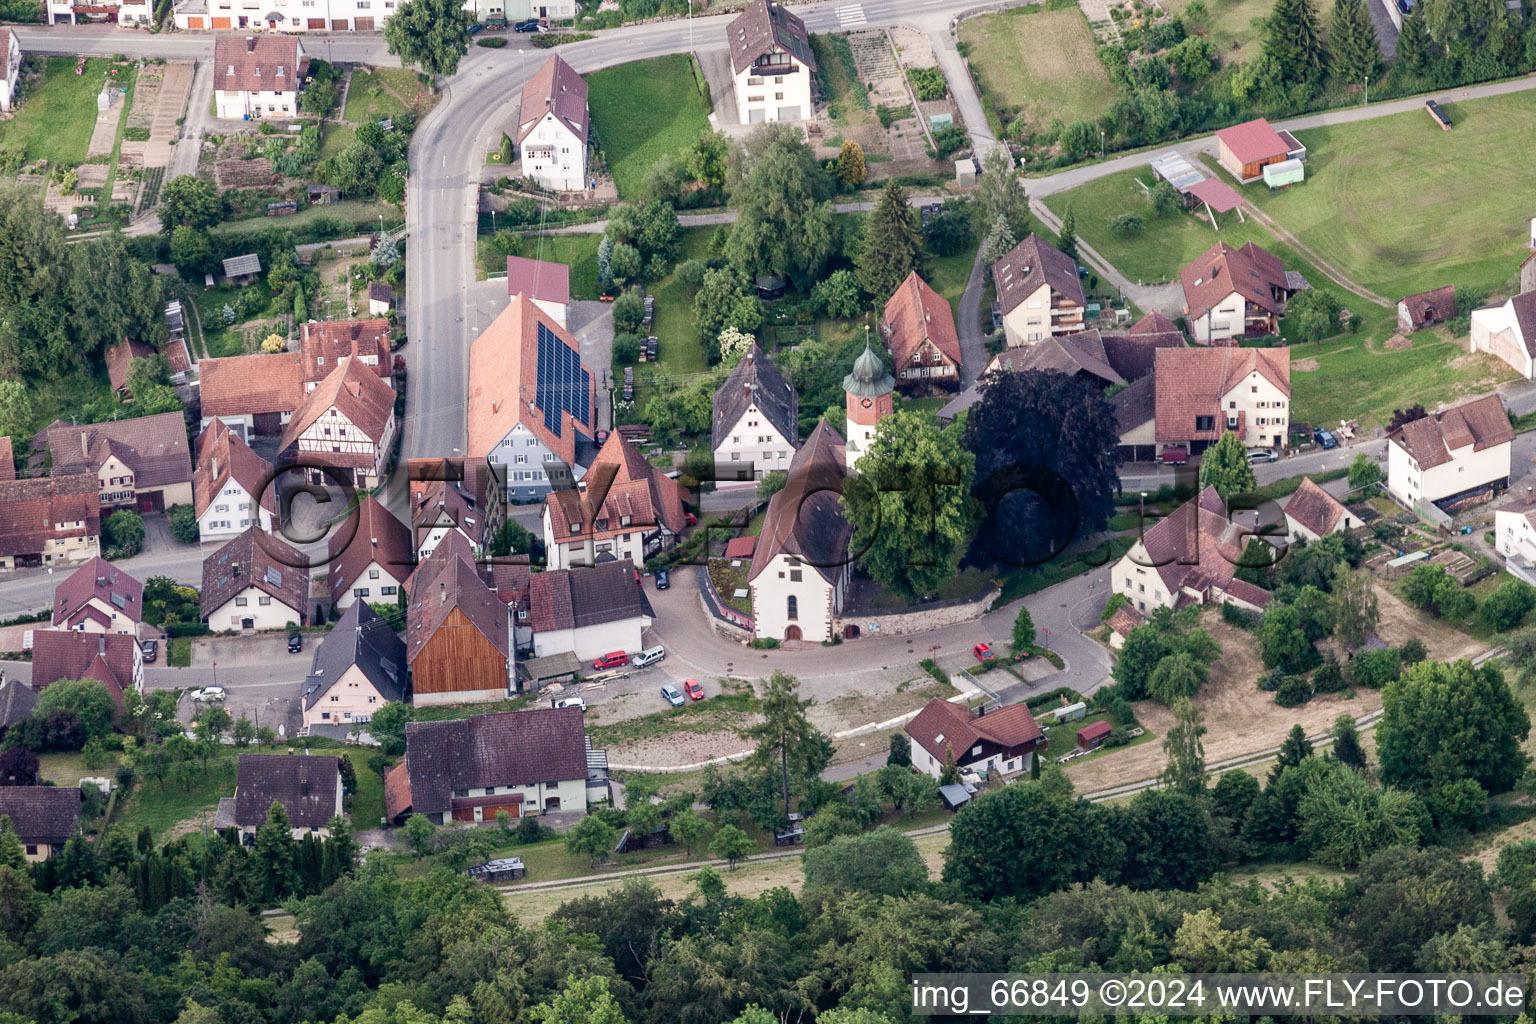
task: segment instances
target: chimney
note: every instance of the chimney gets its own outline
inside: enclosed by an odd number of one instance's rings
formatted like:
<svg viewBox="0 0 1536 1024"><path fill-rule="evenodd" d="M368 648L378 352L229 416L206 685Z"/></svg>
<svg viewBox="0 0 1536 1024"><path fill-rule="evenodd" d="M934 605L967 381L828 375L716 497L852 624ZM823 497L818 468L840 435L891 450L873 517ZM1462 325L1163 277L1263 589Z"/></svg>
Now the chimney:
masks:
<svg viewBox="0 0 1536 1024"><path fill-rule="evenodd" d="M253 53L256 47L256 41L255 37L246 37L245 39L247 51Z"/></svg>
<svg viewBox="0 0 1536 1024"><path fill-rule="evenodd" d="M218 458L215 454L212 459L212 474L214 478L217 478L219 470L218 469Z"/></svg>
<svg viewBox="0 0 1536 1024"><path fill-rule="evenodd" d="M378 541L376 537L371 539L373 548L378 546Z"/></svg>
<svg viewBox="0 0 1536 1024"><path fill-rule="evenodd" d="M88 432L82 432L80 436L82 452L82 457L88 457Z"/></svg>

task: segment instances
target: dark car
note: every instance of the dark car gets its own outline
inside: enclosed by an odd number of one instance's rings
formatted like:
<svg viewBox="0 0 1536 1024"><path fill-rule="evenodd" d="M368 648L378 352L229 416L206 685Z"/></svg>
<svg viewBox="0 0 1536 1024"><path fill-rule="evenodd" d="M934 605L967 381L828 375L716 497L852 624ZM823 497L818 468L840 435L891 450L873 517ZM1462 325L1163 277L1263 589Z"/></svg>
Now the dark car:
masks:
<svg viewBox="0 0 1536 1024"><path fill-rule="evenodd" d="M655 574L655 586L657 590L667 590L670 586L669 572L666 570L657 570Z"/></svg>
<svg viewBox="0 0 1536 1024"><path fill-rule="evenodd" d="M514 31L522 33L538 32L542 30L538 19L527 19L517 22L514 26Z"/></svg>
<svg viewBox="0 0 1536 1024"><path fill-rule="evenodd" d="M301 651L303 646L302 641L302 635L297 633L289 634L287 648L289 653L297 653Z"/></svg>
<svg viewBox="0 0 1536 1024"><path fill-rule="evenodd" d="M1411 14L1415 5L1415 0L1397 0L1397 5L1401 13L1405 15Z"/></svg>
<svg viewBox="0 0 1536 1024"><path fill-rule="evenodd" d="M159 641L154 639L149 639L142 642L141 646L142 652L142 660L146 663L153 663L157 660Z"/></svg>
<svg viewBox="0 0 1536 1024"><path fill-rule="evenodd" d="M1336 439L1329 431L1319 428L1314 431L1314 439L1324 450L1336 448L1339 445Z"/></svg>

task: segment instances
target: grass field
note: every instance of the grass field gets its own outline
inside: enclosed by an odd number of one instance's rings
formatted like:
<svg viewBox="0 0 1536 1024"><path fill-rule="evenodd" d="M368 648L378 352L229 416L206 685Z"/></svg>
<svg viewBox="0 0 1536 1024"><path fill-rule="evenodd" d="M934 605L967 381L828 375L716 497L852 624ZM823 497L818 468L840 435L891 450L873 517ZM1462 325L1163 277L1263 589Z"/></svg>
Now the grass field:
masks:
<svg viewBox="0 0 1536 1024"><path fill-rule="evenodd" d="M386 815L382 776L370 769L367 763L372 751L355 749L341 754L351 761L357 780L357 790L352 796L350 812L355 829L373 828Z"/></svg>
<svg viewBox="0 0 1536 1024"><path fill-rule="evenodd" d="M51 57L46 60L44 77L30 81L14 117L0 122L0 150L24 149L27 161L46 159L53 163L80 164L85 158L96 119L96 96L100 92L112 62L106 59L89 59L82 75L74 75L76 59L72 57Z"/></svg>
<svg viewBox="0 0 1536 1024"><path fill-rule="evenodd" d="M354 71L348 88L347 99L343 114L344 119L355 124L373 122L411 112L418 116L427 113L439 98L417 79L415 72L401 68L375 68Z"/></svg>
<svg viewBox="0 0 1536 1024"><path fill-rule="evenodd" d="M355 127L330 120L322 126L322 140L317 160L323 160L329 157L337 155L355 140Z"/></svg>
<svg viewBox="0 0 1536 1024"><path fill-rule="evenodd" d="M1210 15L1202 25L1206 32L1206 38L1213 43L1224 64L1256 59L1263 34L1253 25L1254 19L1267 18L1273 6L1273 0L1205 0ZM1178 0L1171 4L1164 5L1171 13L1180 14L1188 4L1188 0ZM1239 44L1237 49L1232 48L1234 42Z"/></svg>
<svg viewBox="0 0 1536 1024"><path fill-rule="evenodd" d="M1044 129L1056 117L1068 123L1078 120L1096 120L1119 92L1096 57L1092 33L1083 14L1076 6L1056 11L1033 5L967 20L960 25L960 41L966 45L970 64L990 120L995 116L1000 130L1022 111L1033 129Z"/></svg>
<svg viewBox="0 0 1536 1024"><path fill-rule="evenodd" d="M371 220L375 221L371 230L377 231L377 219L382 213L386 227L397 227L404 221L400 207L381 201L343 200L335 204L311 206L303 205L296 213L277 219L261 216L247 217L220 223L209 229L211 234L237 234L266 230L273 227L293 229L323 218L351 225Z"/></svg>
<svg viewBox="0 0 1536 1024"><path fill-rule="evenodd" d="M705 100L700 93L687 55L672 55L624 64L586 75L592 121L599 145L622 198L636 197L647 171L664 156L680 152L708 128Z"/></svg>
<svg viewBox="0 0 1536 1024"><path fill-rule="evenodd" d="M1446 134L1421 110L1359 123L1319 128L1297 134L1308 147L1307 182L1271 193L1261 185L1244 187L1243 194L1320 255L1363 285L1391 299L1451 282L1461 288L1508 292L1525 251L1529 217L1536 206L1536 178L1530 174L1530 126L1536 118L1536 93L1517 94L1443 106L1455 127Z"/></svg>

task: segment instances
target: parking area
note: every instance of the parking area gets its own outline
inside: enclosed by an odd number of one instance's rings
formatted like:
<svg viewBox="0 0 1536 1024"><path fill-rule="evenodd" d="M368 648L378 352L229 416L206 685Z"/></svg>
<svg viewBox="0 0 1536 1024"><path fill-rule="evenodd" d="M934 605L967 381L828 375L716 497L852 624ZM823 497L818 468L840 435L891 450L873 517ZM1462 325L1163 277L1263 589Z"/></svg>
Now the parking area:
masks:
<svg viewBox="0 0 1536 1024"><path fill-rule="evenodd" d="M299 677L307 673L310 662L310 644L319 640L317 635L306 636L303 651L289 654L286 633L276 632L223 637L195 638L191 646L191 668L230 668L292 662Z"/></svg>

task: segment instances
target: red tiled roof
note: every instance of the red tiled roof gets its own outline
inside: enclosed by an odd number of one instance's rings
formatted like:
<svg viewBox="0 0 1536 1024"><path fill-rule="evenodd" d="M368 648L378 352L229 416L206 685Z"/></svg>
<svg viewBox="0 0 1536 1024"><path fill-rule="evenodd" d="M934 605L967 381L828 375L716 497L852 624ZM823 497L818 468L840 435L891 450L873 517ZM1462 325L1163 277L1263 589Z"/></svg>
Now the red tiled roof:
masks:
<svg viewBox="0 0 1536 1024"><path fill-rule="evenodd" d="M304 361L303 380L307 386L323 381L344 357L357 356L381 378L390 378L393 373L389 342L390 327L387 319L374 318L305 323L300 326L301 355ZM374 364L366 363L372 357Z"/></svg>
<svg viewBox="0 0 1536 1024"><path fill-rule="evenodd" d="M725 548L724 557L732 559L752 559L755 548L757 538L753 536L744 536L730 539L727 543Z"/></svg>
<svg viewBox="0 0 1536 1024"><path fill-rule="evenodd" d="M222 420L214 419L197 439L198 463L193 475L194 511L200 517L231 478L250 495L256 496L263 508L276 516L275 487L267 485L272 467L224 424Z"/></svg>
<svg viewBox="0 0 1536 1024"><path fill-rule="evenodd" d="M537 300L562 304L570 303L569 269L567 265L517 256L507 256L507 292L510 297L521 293L526 294Z"/></svg>
<svg viewBox="0 0 1536 1024"><path fill-rule="evenodd" d="M526 84L521 95L516 142L521 145L539 121L552 109L556 117L584 142L588 139L589 122L587 105L588 86L578 73L558 55L551 55Z"/></svg>
<svg viewBox="0 0 1536 1024"><path fill-rule="evenodd" d="M1280 308L1272 290L1287 290L1288 284L1284 269L1277 257L1250 242L1236 249L1223 242L1219 242L1184 267L1180 274L1187 314L1191 320L1197 319L1235 292L1269 312L1279 314Z"/></svg>
<svg viewBox="0 0 1536 1024"><path fill-rule="evenodd" d="M1107 719L1090 724L1078 730L1076 734L1079 742L1089 742L1106 736L1114 729Z"/></svg>
<svg viewBox="0 0 1536 1024"><path fill-rule="evenodd" d="M356 530L344 524L332 534L328 546L329 561L327 579L333 603L345 596L370 563L376 562L398 580L403 580L412 570L414 563L414 550L409 529L387 510L372 494L363 497L356 513Z"/></svg>
<svg viewBox="0 0 1536 1024"><path fill-rule="evenodd" d="M16 837L24 843L57 846L66 842L79 829L82 795L79 787L33 786L2 786L0 790L0 814L9 818ZM4 73L3 63L7 30L0 29L0 74Z"/></svg>
<svg viewBox="0 0 1536 1024"><path fill-rule="evenodd" d="M296 92L302 71L300 45L296 38L278 35L247 36L221 35L216 37L214 60L214 89L228 92Z"/></svg>
<svg viewBox="0 0 1536 1024"><path fill-rule="evenodd" d="M1284 514L1288 517L1294 519L1313 533L1320 536L1331 534L1346 513L1346 509L1338 500L1309 478L1303 478L1301 485L1284 506Z"/></svg>
<svg viewBox="0 0 1536 1024"><path fill-rule="evenodd" d="M94 679L103 683L120 705L125 691L133 686L135 662L138 656L138 643L135 637L125 634L100 634L51 629L35 631L32 655L32 687L39 692L54 682L66 679Z"/></svg>
<svg viewBox="0 0 1536 1024"><path fill-rule="evenodd" d="M394 821L412 809L412 800L407 763L403 760L384 775L384 792L387 816Z"/></svg>
<svg viewBox="0 0 1536 1024"><path fill-rule="evenodd" d="M410 722L406 728L406 760L413 811L430 814L448 810L455 790L518 786L587 779L587 763L583 713L577 708L540 708L531 710L495 713L448 721Z"/></svg>
<svg viewBox="0 0 1536 1024"><path fill-rule="evenodd" d="M293 611L302 623L308 609L309 577L307 557L274 535L268 533L262 541L257 540L258 528L254 525L204 559L202 568L201 615L205 620L248 587L256 587Z"/></svg>
<svg viewBox="0 0 1536 1024"><path fill-rule="evenodd" d="M1399 302L1407 308L1412 327L1416 329L1430 323L1448 319L1455 314L1455 289L1452 284L1443 287L1403 297Z"/></svg>
<svg viewBox="0 0 1536 1024"><path fill-rule="evenodd" d="M958 763L963 763L970 749L984 739L1006 749L1024 748L1029 749L1044 745L1044 736L1026 704L1015 704L981 715L974 715L966 707L933 697L913 720L905 726L905 731L934 758L942 763L947 759L946 747L953 752Z"/></svg>
<svg viewBox="0 0 1536 1024"><path fill-rule="evenodd" d="M1395 443L1414 459L1423 470L1453 461L1453 451L1471 444L1475 452L1513 440L1514 432L1499 395L1492 394L1435 414L1410 421L1388 436L1389 441Z"/></svg>
<svg viewBox="0 0 1536 1024"><path fill-rule="evenodd" d="M55 590L52 624L56 626L77 621L83 610L88 609L93 598L135 623L142 621L142 605L143 583L100 557L96 556L68 576Z"/></svg>
<svg viewBox="0 0 1536 1024"><path fill-rule="evenodd" d="M1129 604L1123 604L1111 616L1107 623L1111 631L1125 638L1134 629L1146 623L1146 617Z"/></svg>
<svg viewBox="0 0 1536 1024"><path fill-rule="evenodd" d="M306 398L295 410L282 435L280 450L285 451L298 444L300 436L334 409L373 445L374 453L349 453L311 452L311 456L332 465L375 466L377 453L393 415L396 391L359 360L346 356Z"/></svg>
<svg viewBox="0 0 1536 1024"><path fill-rule="evenodd" d="M1010 312L1043 284L1048 284L1054 294L1081 306L1085 300L1076 264L1062 252L1032 233L994 264L992 270L997 296L1004 313Z"/></svg>
<svg viewBox="0 0 1536 1024"><path fill-rule="evenodd" d="M765 571L772 560L780 553L799 557L829 581L835 578L846 558L852 527L846 519L840 499L842 481L846 473L846 441L824 418L792 458L785 485L769 500L748 575L749 582Z"/></svg>
<svg viewBox="0 0 1536 1024"><path fill-rule="evenodd" d="M766 53L785 52L791 54L813 72L817 70L817 65L804 22L780 3L767 0L754 0L726 27L734 73L739 75Z"/></svg>
<svg viewBox="0 0 1536 1024"><path fill-rule="evenodd" d="M434 527L451 526L461 531L477 545L485 543L488 523L499 508L501 489L495 475L484 459L457 458L408 459L412 535L419 544Z"/></svg>
<svg viewBox="0 0 1536 1024"><path fill-rule="evenodd" d="M1227 427L1221 399L1255 372L1277 387L1284 396L1291 397L1289 347L1263 349L1223 347L1158 348L1155 365L1155 412L1157 441L1215 440ZM1206 431L1196 430L1196 416L1212 416L1212 428Z"/></svg>
<svg viewBox="0 0 1536 1024"><path fill-rule="evenodd" d="M1219 130L1215 133L1216 137L1228 147L1236 158L1243 164L1253 163L1278 155L1286 155L1288 150L1285 142L1264 118L1258 118L1247 122Z"/></svg>
<svg viewBox="0 0 1536 1024"><path fill-rule="evenodd" d="M203 417L250 415L265 413L290 413L298 407L305 395L305 358L300 353L282 353L273 355L263 354L204 359L198 365Z"/></svg>
<svg viewBox="0 0 1536 1024"><path fill-rule="evenodd" d="M137 418L110 421L88 425L55 427L48 432L48 448L52 456L54 473L96 472L111 454L133 470L135 490L142 490L191 481L193 475L184 415L178 411Z"/></svg>
<svg viewBox="0 0 1536 1024"><path fill-rule="evenodd" d="M1146 313L1130 328L1128 333L1132 335L1151 334L1179 331L1178 326L1162 314L1154 310Z"/></svg>
<svg viewBox="0 0 1536 1024"><path fill-rule="evenodd" d="M156 351L149 346L136 340L125 339L107 350L104 358L113 391L126 395L132 360L151 357Z"/></svg>
<svg viewBox="0 0 1536 1024"><path fill-rule="evenodd" d="M600 541L636 529L663 528L673 534L681 533L684 525L684 493L680 484L646 461L637 448L615 430L610 435L585 475L582 488L551 491L546 498L557 541L563 543L587 537ZM569 532L572 523L581 524L580 533ZM598 494L602 496L601 507L595 505ZM628 517L630 525L624 525L623 518Z"/></svg>
<svg viewBox="0 0 1536 1024"><path fill-rule="evenodd" d="M258 826L266 820L271 804L275 801L284 807L292 827L316 829L325 827L336 814L340 786L339 757L320 755L241 754L238 760L235 801L235 822L242 826Z"/></svg>
<svg viewBox="0 0 1536 1024"><path fill-rule="evenodd" d="M0 507L6 511L0 518L0 555L36 555L41 553L47 540L80 537L99 537L101 531L98 480L94 471L48 477L0 481ZM76 522L83 525L59 530L55 524Z"/></svg>
<svg viewBox="0 0 1536 1024"><path fill-rule="evenodd" d="M951 306L913 270L892 295L885 306L880 329L890 348L895 365L899 369L907 365L914 354L925 341L933 344L950 364L958 368L963 360Z"/></svg>
<svg viewBox="0 0 1536 1024"><path fill-rule="evenodd" d="M1140 542L1146 550L1147 558L1171 594L1177 594L1186 586L1203 591L1210 588L1228 589L1249 534L1228 519L1225 506L1214 487L1207 486L1201 493L1146 530Z"/></svg>
<svg viewBox="0 0 1536 1024"><path fill-rule="evenodd" d="M475 567L462 553L455 540L462 542L462 537L455 533L445 538L417 568L407 582L408 600L406 622L407 659L412 663L455 608L505 657L511 657L507 607L481 579Z"/></svg>
<svg viewBox="0 0 1536 1024"><path fill-rule="evenodd" d="M530 576L530 618L534 632L578 628L637 617L645 614L641 589L636 585L632 565L618 562L609 562L590 567L540 572Z"/></svg>
<svg viewBox="0 0 1536 1024"><path fill-rule="evenodd" d="M1224 213L1236 208L1243 202L1242 197L1224 182L1214 178L1206 178L1190 187L1188 191L1198 199L1211 207L1218 213Z"/></svg>

